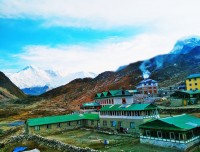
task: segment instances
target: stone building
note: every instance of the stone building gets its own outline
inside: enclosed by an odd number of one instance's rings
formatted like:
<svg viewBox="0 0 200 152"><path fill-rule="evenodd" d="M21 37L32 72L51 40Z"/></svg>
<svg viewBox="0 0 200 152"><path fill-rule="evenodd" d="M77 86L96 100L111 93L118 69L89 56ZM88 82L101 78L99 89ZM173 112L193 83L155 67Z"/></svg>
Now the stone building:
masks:
<svg viewBox="0 0 200 152"><path fill-rule="evenodd" d="M86 127L95 128L99 126L99 114L70 114L68 115L49 116L48 117L32 118L28 119L25 123L25 129L26 133L32 134L33 133L47 132L58 131L62 130L73 129L82 127Z"/></svg>
<svg viewBox="0 0 200 152"><path fill-rule="evenodd" d="M130 105L124 104L119 104L115 105L107 105L100 109L100 127L106 129L108 128L112 130L118 130L122 128L126 129L128 133L139 133L139 129L138 126L143 123L154 118L159 118L159 115L156 106L151 104L134 104Z"/></svg>
<svg viewBox="0 0 200 152"><path fill-rule="evenodd" d="M191 147L195 145L200 143L200 118L190 115L184 114L182 115L174 116L170 117L162 118L150 121L143 124L139 126L140 130L140 141L141 143L150 144L158 146L176 148L180 150L185 151L189 149Z"/></svg>

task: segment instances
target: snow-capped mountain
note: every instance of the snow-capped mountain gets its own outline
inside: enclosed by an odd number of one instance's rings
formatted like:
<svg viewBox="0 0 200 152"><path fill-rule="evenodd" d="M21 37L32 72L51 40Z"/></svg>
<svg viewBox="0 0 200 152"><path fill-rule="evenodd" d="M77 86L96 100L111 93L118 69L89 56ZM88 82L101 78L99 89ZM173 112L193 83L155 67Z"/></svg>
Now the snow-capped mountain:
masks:
<svg viewBox="0 0 200 152"><path fill-rule="evenodd" d="M198 36L192 36L194 37L189 36L191 37L186 37L178 40L175 44L172 50L172 51L169 52L169 54L163 55L159 55L151 59L146 60L141 63L140 68L140 69L143 74L143 78L148 78L151 74L154 71L159 69L163 67L164 64L168 64L173 63L176 65L176 63L174 63L180 56L178 55L191 53L192 50L193 52L195 48L199 46L200 46L200 37Z"/></svg>
<svg viewBox="0 0 200 152"><path fill-rule="evenodd" d="M192 36L194 37L189 37L183 38L177 41L175 44L173 50L169 53L174 54L186 54L190 52L191 50L197 46L200 46L200 36Z"/></svg>
<svg viewBox="0 0 200 152"><path fill-rule="evenodd" d="M8 75L8 76L11 80L13 82L21 89L26 88L37 87L41 87L47 85L49 86L51 82L55 79L56 79L61 76L59 74L54 72L55 71L50 71L44 70L40 68L33 66L28 66L26 67L20 71L11 75Z"/></svg>
<svg viewBox="0 0 200 152"><path fill-rule="evenodd" d="M26 93L28 94L37 95L45 92L50 89L66 84L73 80L77 78L82 78L89 77L93 78L96 77L96 74L89 72L83 72L71 73L64 76L59 73L59 72L51 70L45 70L38 67L32 66L27 66L22 70L16 73L11 74L7 74L11 81Z"/></svg>

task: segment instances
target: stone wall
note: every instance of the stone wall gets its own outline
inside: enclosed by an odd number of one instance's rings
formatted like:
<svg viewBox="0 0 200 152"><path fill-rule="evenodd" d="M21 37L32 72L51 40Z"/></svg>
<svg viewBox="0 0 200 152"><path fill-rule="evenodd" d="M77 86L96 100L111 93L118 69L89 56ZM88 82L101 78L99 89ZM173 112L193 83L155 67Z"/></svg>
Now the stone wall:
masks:
<svg viewBox="0 0 200 152"><path fill-rule="evenodd" d="M14 143L20 142L25 140L30 141L32 141L42 145L50 147L50 148L59 150L63 152L97 152L97 151L90 148L82 148L74 146L57 141L58 140L49 139L36 135L19 135L21 136L16 136L12 137L1 143L0 142L0 147L4 145L8 145Z"/></svg>
<svg viewBox="0 0 200 152"><path fill-rule="evenodd" d="M153 139L145 138L140 138L140 143L145 144L149 144L163 147L174 148L178 149L182 151L186 151L193 146L200 143L200 138L197 139L193 141L186 143L181 143L166 141Z"/></svg>

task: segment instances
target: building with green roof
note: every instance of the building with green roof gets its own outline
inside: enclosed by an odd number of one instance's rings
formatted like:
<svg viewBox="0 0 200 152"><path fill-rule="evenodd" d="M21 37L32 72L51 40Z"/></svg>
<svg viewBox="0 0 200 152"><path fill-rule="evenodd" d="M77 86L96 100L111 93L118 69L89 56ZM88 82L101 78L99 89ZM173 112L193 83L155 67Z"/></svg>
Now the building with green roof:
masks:
<svg viewBox="0 0 200 152"><path fill-rule="evenodd" d="M138 126L143 123L147 121L155 118L159 118L159 115L157 109L158 109L157 106L156 106L152 104L118 104L114 105L107 105L101 108L100 111L100 124L101 128L107 129L108 128L114 131L120 131L118 130L124 128L130 133L139 133L139 129Z"/></svg>
<svg viewBox="0 0 200 152"><path fill-rule="evenodd" d="M196 104L198 103L199 100L200 102L200 90L196 90L192 91L188 90L183 90L185 91L177 91L172 94L171 95L171 105L174 106L184 106Z"/></svg>
<svg viewBox="0 0 200 152"><path fill-rule="evenodd" d="M97 93L95 96L95 102L99 103L102 107L106 105L119 104L132 104L134 101L133 97L133 93L128 90L110 90L106 92Z"/></svg>
<svg viewBox="0 0 200 152"><path fill-rule="evenodd" d="M200 118L190 115L185 114L181 115L163 118L149 121L139 126L140 130L140 141L141 143L157 145L157 146L170 147L175 147L180 150L185 151L189 148L195 145L200 143Z"/></svg>
<svg viewBox="0 0 200 152"><path fill-rule="evenodd" d="M86 113L88 114L72 114L64 115L52 116L36 118L32 118L28 119L25 123L25 129L27 133L48 132L51 131L60 130L64 130L77 128L82 127L91 127L93 128L98 127L99 123L99 114L92 114Z"/></svg>
<svg viewBox="0 0 200 152"><path fill-rule="evenodd" d="M89 102L81 104L80 107L80 112L84 113L87 112L99 112L99 111L101 107L101 106L98 102L94 102L93 100L93 102Z"/></svg>

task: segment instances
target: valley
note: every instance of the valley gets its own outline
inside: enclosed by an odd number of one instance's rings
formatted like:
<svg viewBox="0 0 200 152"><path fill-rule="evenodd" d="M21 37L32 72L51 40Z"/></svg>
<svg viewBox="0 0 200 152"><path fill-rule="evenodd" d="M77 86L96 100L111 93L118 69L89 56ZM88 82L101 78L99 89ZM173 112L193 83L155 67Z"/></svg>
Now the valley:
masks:
<svg viewBox="0 0 200 152"><path fill-rule="evenodd" d="M23 80L27 80L20 84L17 83L21 88L24 82L29 81L29 76L34 78L34 73L38 73L34 81L30 81L30 86L27 85L26 91L31 91L32 84L38 82L42 84L41 86L35 86L35 92L42 88L42 94L30 95L26 94L17 87L11 80L13 80L17 78L15 76L10 80L4 73L0 72L0 139L5 140L10 138L14 135L19 135L24 134L24 126L28 119L41 117L65 115L79 112L80 108L82 104L96 100L97 93L106 91L111 92L116 89L124 91L136 90L138 85L143 80L154 79L159 85L158 93L152 96L149 94L143 96L138 102L144 104L144 98L149 99L154 96L156 100L151 101L158 109L161 118L162 118L180 115L186 113L200 118L200 107L199 100L197 100L197 104L192 104L177 106L170 105L171 101L171 95L177 91L179 86L184 86L188 76L195 73L199 73L200 69L200 46L191 45L194 47L187 47L187 51L184 51L186 46L180 47L179 45L180 50L176 50L173 55L173 51L168 54L160 55L144 61L140 61L121 67L116 71L105 71L97 76L93 75L82 75L79 73L77 77L73 75L68 83L67 81L61 85L55 86L49 90L49 86L46 86L43 91L43 87L49 82L56 83L56 81L61 81L52 71L48 74L55 76L55 79L48 77L49 78L48 82L40 77L49 75L42 70L35 67L28 67L23 70L23 74L18 77L22 77L27 71L29 75L23 76ZM159 151L162 149L140 144L138 137L131 138L126 136L114 135L113 136L94 132L90 130L83 131L74 129L66 132L52 132L52 134L40 134L44 137L55 139L62 142L80 147L89 147L98 150L112 151L120 148L121 150L126 145L124 151L130 150L135 151L141 149L145 151L150 148L154 151ZM93 143L87 144L88 138L92 138L95 136L102 140L109 139L111 142L109 147L101 143ZM43 147L34 142L24 141L20 145L28 144L30 147L34 145L41 149L48 150L48 146ZM80 141L72 140L74 134L81 139ZM132 147L133 142L127 143L123 141L130 139L134 142L134 147ZM18 144L11 144L12 149ZM10 126L9 124L19 124L19 125ZM66 134L71 136L65 138ZM168 94L161 94L165 91ZM118 138L125 139L123 140L118 140ZM92 137L88 136L93 133ZM10 148L6 147L4 150Z"/></svg>

